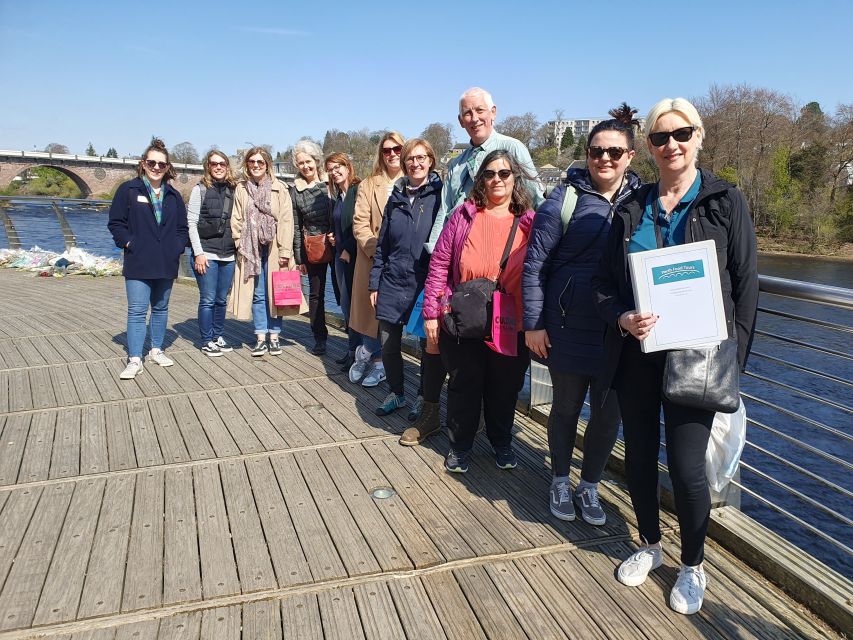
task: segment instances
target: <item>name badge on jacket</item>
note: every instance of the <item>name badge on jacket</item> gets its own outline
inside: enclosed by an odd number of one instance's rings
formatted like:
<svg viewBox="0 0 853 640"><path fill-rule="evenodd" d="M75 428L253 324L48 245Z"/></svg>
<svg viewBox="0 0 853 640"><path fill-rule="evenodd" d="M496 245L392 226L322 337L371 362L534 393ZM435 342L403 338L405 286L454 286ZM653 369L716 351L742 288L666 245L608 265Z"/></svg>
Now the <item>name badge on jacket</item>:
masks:
<svg viewBox="0 0 853 640"><path fill-rule="evenodd" d="M149 202L147 198L146 197L142 195L138 195L137 198L137 202L147 203Z"/></svg>

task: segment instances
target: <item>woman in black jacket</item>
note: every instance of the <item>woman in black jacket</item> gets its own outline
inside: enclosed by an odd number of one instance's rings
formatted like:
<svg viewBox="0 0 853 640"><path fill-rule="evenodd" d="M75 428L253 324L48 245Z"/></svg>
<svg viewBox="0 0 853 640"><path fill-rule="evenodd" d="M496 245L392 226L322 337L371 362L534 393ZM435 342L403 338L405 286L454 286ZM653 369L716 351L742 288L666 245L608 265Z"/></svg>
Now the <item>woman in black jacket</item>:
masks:
<svg viewBox="0 0 853 640"><path fill-rule="evenodd" d="M179 259L188 241L187 213L182 196L167 182L175 177L167 149L161 140L155 138L144 152L137 168L138 177L122 184L117 189L110 208L108 227L117 246L124 250L124 263L123 267L128 305L127 320L128 364L120 375L120 379L132 379L143 371L142 351L146 336L146 317L150 306L150 329L151 347L148 360L164 367L173 366L173 362L162 350L168 317L168 306L172 285L177 276Z"/></svg>
<svg viewBox="0 0 853 640"><path fill-rule="evenodd" d="M333 254L329 250L319 261L313 262L309 259L306 237L325 238L324 242L333 243L335 238L331 232L331 218L332 204L325 175L320 175L323 164L322 148L310 139L300 139L293 148L293 162L299 172L291 191L294 219L294 257L303 275L307 275L309 282L309 319L315 343L312 352L316 355L325 354L328 332L325 322L325 293L326 275Z"/></svg>
<svg viewBox="0 0 853 640"><path fill-rule="evenodd" d="M593 282L599 314L607 324L603 383L616 390L622 416L626 451L626 476L643 546L621 564L616 575L623 584L634 586L643 583L649 571L659 567L663 559L658 509L658 457L660 446L660 412L663 407L667 461L674 494L681 541L681 568L670 596L670 606L679 613L690 614L701 609L706 583L702 562L710 509L710 497L704 463L714 412L677 404L661 397L662 378L666 352L642 353L639 342L647 338L658 319L650 313L637 313L627 265L628 253L714 239L729 335L737 339L739 366L744 368L754 329L758 293L756 241L752 222L743 194L734 186L695 166L705 131L695 106L683 98L661 100L651 109L645 124L647 145L660 172L660 181L642 188L617 211L601 267Z"/></svg>

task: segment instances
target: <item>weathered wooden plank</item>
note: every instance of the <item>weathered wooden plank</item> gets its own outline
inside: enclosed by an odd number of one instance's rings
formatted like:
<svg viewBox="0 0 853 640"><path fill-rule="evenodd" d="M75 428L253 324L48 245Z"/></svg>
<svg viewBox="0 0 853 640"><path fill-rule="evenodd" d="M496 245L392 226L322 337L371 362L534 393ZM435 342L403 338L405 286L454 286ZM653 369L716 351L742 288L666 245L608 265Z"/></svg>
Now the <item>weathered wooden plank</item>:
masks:
<svg viewBox="0 0 853 640"><path fill-rule="evenodd" d="M463 592L450 571L423 575L420 580L429 598L448 640L486 640L485 633L468 603Z"/></svg>
<svg viewBox="0 0 853 640"><path fill-rule="evenodd" d="M407 578L400 580L390 581L389 586L402 625L405 630L407 637L430 639L442 639L446 638L434 609L422 584L417 578Z"/></svg>
<svg viewBox="0 0 853 640"><path fill-rule="evenodd" d="M375 404L369 405L359 400L363 386L350 384L347 378L343 377L333 379L329 378L306 381L302 384L329 408L335 416L351 416L351 418L340 418L349 425L353 422L362 424L372 431L372 435L380 435L402 432L396 416L380 417L375 414Z"/></svg>
<svg viewBox="0 0 853 640"><path fill-rule="evenodd" d="M216 362L219 358L211 358L193 350L186 353L187 364L185 366L194 373L203 370L206 376L204 379L199 378L199 382L206 389L225 388L238 386L239 382L233 377L229 373L227 362L221 365Z"/></svg>
<svg viewBox="0 0 853 640"><path fill-rule="evenodd" d="M271 466L268 459L246 460L246 465L260 519L266 539L268 552L280 587L289 586L311 582L311 573L285 502Z"/></svg>
<svg viewBox="0 0 853 640"><path fill-rule="evenodd" d="M207 599L218 596L231 595L241 592L234 555L218 467L212 463L193 467L193 483L195 492L203 597Z"/></svg>
<svg viewBox="0 0 853 640"><path fill-rule="evenodd" d="M196 415L188 396L177 396L168 399L168 406L172 415L172 421L176 424L184 446L190 459L194 460L214 458L216 455ZM165 405L161 411L166 412Z"/></svg>
<svg viewBox="0 0 853 640"><path fill-rule="evenodd" d="M226 391L215 391L207 394L212 404L242 453L255 453L265 451L264 447L257 437L230 400Z"/></svg>
<svg viewBox="0 0 853 640"><path fill-rule="evenodd" d="M127 411L127 407L125 403L111 404L105 406L105 413L109 466L111 471L137 468L136 456Z"/></svg>
<svg viewBox="0 0 853 640"><path fill-rule="evenodd" d="M119 367L124 368L116 362L95 361L86 363L86 365L92 378L95 382L104 401L118 401L139 395L138 388L136 385L128 385L123 381L118 378L120 371Z"/></svg>
<svg viewBox="0 0 853 640"><path fill-rule="evenodd" d="M280 605L276 600L247 603L242 607L243 640L280 640L282 636L282 627Z"/></svg>
<svg viewBox="0 0 853 640"><path fill-rule="evenodd" d="M122 611L131 611L139 609L159 606L162 602L163 582L163 550L164 474L162 470L152 471L141 472L137 477L130 539L127 555L127 564L122 601Z"/></svg>
<svg viewBox="0 0 853 640"><path fill-rule="evenodd" d="M0 596L0 629L5 630L31 626L53 551L60 533L64 517L72 495L73 487L70 482L45 488L17 554Z"/></svg>
<svg viewBox="0 0 853 640"><path fill-rule="evenodd" d="M10 485L15 483L18 476L31 424L31 415L13 415L7 417L5 426L0 437L0 485Z"/></svg>
<svg viewBox="0 0 853 640"><path fill-rule="evenodd" d="M529 637L562 639L566 636L519 571L511 562L499 562L485 565L486 570L500 593Z"/></svg>
<svg viewBox="0 0 853 640"><path fill-rule="evenodd" d="M151 421L157 436L164 463L186 462L191 459L183 438L174 418L168 399L164 398L155 398L148 401L147 405L151 415Z"/></svg>
<svg viewBox="0 0 853 640"><path fill-rule="evenodd" d="M107 480L100 513L80 602L78 617L84 618L117 613L120 607L132 517L136 475L121 475Z"/></svg>
<svg viewBox="0 0 853 640"><path fill-rule="evenodd" d="M167 470L165 474L165 512L164 535L163 584L163 604L173 604L201 599L202 594L197 533L192 474L191 470L183 468Z"/></svg>
<svg viewBox="0 0 853 640"><path fill-rule="evenodd" d="M305 380L298 383L308 393L331 415L335 418L356 438L362 438L385 435L389 432L386 425L381 423L381 418L375 415L375 411L367 412L357 416L347 417L352 415L336 397L320 384L318 380Z"/></svg>
<svg viewBox="0 0 853 640"><path fill-rule="evenodd" d="M76 355L76 360L82 360L87 361L101 359L110 354L105 354L96 350L87 342L82 337L86 334L69 333L65 333L62 338L54 337L48 341L59 350L59 344L64 342L71 348ZM65 362L75 361L74 360L66 359Z"/></svg>
<svg viewBox="0 0 853 640"><path fill-rule="evenodd" d="M34 625L41 625L73 620L75 619L84 581L106 482L104 479L89 479L74 483L74 490L65 520L39 600L33 621Z"/></svg>
<svg viewBox="0 0 853 640"><path fill-rule="evenodd" d="M16 411L31 410L33 407L33 402L29 378L28 374L28 370L22 369L7 372L9 384L9 411L13 412Z"/></svg>
<svg viewBox="0 0 853 640"><path fill-rule="evenodd" d="M270 559L266 541L244 464L240 461L229 461L219 465L228 516L241 586L243 593L274 588L278 586Z"/></svg>
<svg viewBox="0 0 853 640"><path fill-rule="evenodd" d="M49 364L49 361L44 358L37 348L33 345L33 341L28 338L20 338L12 341L24 359L27 367L32 367Z"/></svg>
<svg viewBox="0 0 853 640"><path fill-rule="evenodd" d="M169 374L176 380L176 385L172 391L179 390L183 392L192 392L205 390L205 387L199 383L195 374L187 370L183 365L187 362L183 353L177 352L172 352L171 356L175 364L169 368ZM192 370L193 366L190 361L189 365Z"/></svg>
<svg viewBox="0 0 853 640"><path fill-rule="evenodd" d="M107 446L106 419L104 406L89 406L82 409L81 416L80 451L80 472L92 474L109 471L109 456Z"/></svg>
<svg viewBox="0 0 853 640"><path fill-rule="evenodd" d="M47 479L49 470L54 439L54 432L56 417L56 411L38 412L30 416L31 421L17 478L17 483L33 482Z"/></svg>
<svg viewBox="0 0 853 640"><path fill-rule="evenodd" d="M57 413L54 440L49 475L50 479L76 476L80 474L80 463L81 413L79 409L62 409Z"/></svg>
<svg viewBox="0 0 853 640"><path fill-rule="evenodd" d="M325 640L353 640L365 638L353 592L351 588L344 588L321 592L317 595L322 622Z"/></svg>
<svg viewBox="0 0 853 640"><path fill-rule="evenodd" d="M155 619L122 626L116 630L115 640L158 640L158 633L160 621ZM166 640L166 638L161 639Z"/></svg>
<svg viewBox="0 0 853 640"><path fill-rule="evenodd" d="M296 400L292 398L283 385L279 385L266 388L269 395L292 421L297 428L303 433L309 444L320 444L333 442L333 440L303 409Z"/></svg>
<svg viewBox="0 0 853 640"><path fill-rule="evenodd" d="M34 341L34 345L40 352L46 361L51 364L64 363L86 360L88 358L82 358L79 352L73 348L69 342L69 335L45 335L44 337Z"/></svg>
<svg viewBox="0 0 853 640"><path fill-rule="evenodd" d="M522 628L491 579L483 566L472 566L461 569L454 570L453 574L488 638L492 639L523 640L529 638Z"/></svg>
<svg viewBox="0 0 853 640"><path fill-rule="evenodd" d="M104 629L97 629L75 633L73 636L64 636L70 640L115 640L116 630L113 628L106 628Z"/></svg>
<svg viewBox="0 0 853 640"><path fill-rule="evenodd" d="M285 598L281 600L281 611L284 640L324 640L322 621L317 596L313 594L305 594Z"/></svg>
<svg viewBox="0 0 853 640"><path fill-rule="evenodd" d="M242 612L242 606L236 605L234 606L203 610L202 616L200 640L241 640Z"/></svg>
<svg viewBox="0 0 853 640"><path fill-rule="evenodd" d="M196 611L163 618L160 622L158 638L172 640L198 640L200 636L200 631L202 616L201 611Z"/></svg>
<svg viewBox="0 0 853 640"><path fill-rule="evenodd" d="M131 432L132 433L137 462L139 467L162 465L164 461L155 429L146 402L139 400L129 401L127 406Z"/></svg>
<svg viewBox="0 0 853 640"><path fill-rule="evenodd" d="M310 450L294 454L294 458L299 466L308 488L344 563L349 575L360 575L379 572L380 566L347 507L347 503L328 474L316 451Z"/></svg>
<svg viewBox="0 0 853 640"><path fill-rule="evenodd" d="M251 399L262 413L269 421L282 438L288 448L307 446L311 443L294 423L293 419L283 411L269 393L276 388L263 387L252 391Z"/></svg>
<svg viewBox="0 0 853 640"><path fill-rule="evenodd" d="M367 490L361 483L340 449L335 448L318 451L327 472L331 475L333 484L337 487L344 499L345 503L376 559L384 571L409 570L414 566L407 556L405 548L401 544L377 507L376 501L370 497Z"/></svg>
<svg viewBox="0 0 853 640"><path fill-rule="evenodd" d="M403 627L397 614L393 600L386 584L382 583L356 585L353 590L360 616L364 634L368 640L393 640L406 637Z"/></svg>
<svg viewBox="0 0 853 640"><path fill-rule="evenodd" d="M345 577L347 573L305 482L292 454L275 456L270 459L295 528L315 580L324 580Z"/></svg>
<svg viewBox="0 0 853 640"><path fill-rule="evenodd" d="M9 401L10 391L9 387L10 383L10 372L6 371L0 371L0 413L7 413L9 410Z"/></svg>
<svg viewBox="0 0 853 640"><path fill-rule="evenodd" d="M33 515L42 493L42 487L24 488L9 492L3 492L4 496L9 496L0 515L0 587L2 587L13 564L24 536L30 524Z"/></svg>
<svg viewBox="0 0 853 640"><path fill-rule="evenodd" d="M71 374L67 366L55 366L48 369L50 378L50 382L58 406L78 405L80 402ZM0 393L2 390L2 386L0 386Z"/></svg>
<svg viewBox="0 0 853 640"><path fill-rule="evenodd" d="M49 369L45 367L37 367L28 369L33 400L33 409L43 409L57 406L55 395L50 380Z"/></svg>
<svg viewBox="0 0 853 640"><path fill-rule="evenodd" d="M227 457L241 454L240 449L229 431L224 424L207 394L194 394L185 401L191 403L191 409L187 408L184 398L172 398L173 406L178 406L180 416L189 416L189 411L193 410L214 452L216 457ZM178 423L183 425L183 419Z"/></svg>
<svg viewBox="0 0 853 640"><path fill-rule="evenodd" d="M97 403L102 401L102 397L98 389L98 385L91 375L89 370L84 362L67 364L69 373L73 381L76 391L80 403Z"/></svg>
<svg viewBox="0 0 853 640"><path fill-rule="evenodd" d="M14 340L8 340L4 342L3 346L5 365L7 369L27 367L28 365L27 361L17 348ZM1 325L9 321L5 316L3 320L0 324Z"/></svg>
<svg viewBox="0 0 853 640"><path fill-rule="evenodd" d="M296 382L290 382L282 385L290 395L314 421L335 442L352 440L356 437L343 425L310 394Z"/></svg>
<svg viewBox="0 0 853 640"><path fill-rule="evenodd" d="M287 448L286 442L255 403L245 389L237 389L228 392L228 397L237 409L241 417L247 424L267 451L279 450Z"/></svg>

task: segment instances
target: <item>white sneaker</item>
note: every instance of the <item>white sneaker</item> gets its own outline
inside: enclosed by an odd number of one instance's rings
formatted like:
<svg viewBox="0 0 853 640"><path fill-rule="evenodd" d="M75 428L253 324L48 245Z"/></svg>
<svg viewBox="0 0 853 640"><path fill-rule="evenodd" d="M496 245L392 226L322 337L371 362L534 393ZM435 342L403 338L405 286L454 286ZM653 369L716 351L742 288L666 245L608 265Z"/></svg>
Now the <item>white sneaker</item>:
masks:
<svg viewBox="0 0 853 640"><path fill-rule="evenodd" d="M174 361L167 356L162 350L156 349L158 350L152 349L149 353L148 360L153 362L163 367L168 367L174 365Z"/></svg>
<svg viewBox="0 0 853 640"><path fill-rule="evenodd" d="M678 573L678 577L670 595L670 607L676 612L687 615L698 612L702 606L707 580L701 565L694 567L682 565Z"/></svg>
<svg viewBox="0 0 853 640"><path fill-rule="evenodd" d="M120 379L125 380L133 379L139 374L143 372L143 365L141 359L130 359L128 362L124 370L120 374Z"/></svg>
<svg viewBox="0 0 853 640"><path fill-rule="evenodd" d="M358 346L355 352L354 361L350 368L348 373L349 379L352 383L359 383L364 376L367 368L370 363L370 353L365 350L362 346Z"/></svg>
<svg viewBox="0 0 853 640"><path fill-rule="evenodd" d="M617 571L617 577L620 582L628 586L639 586L646 580L648 573L652 570L656 569L662 565L662 549L655 547L643 547L622 562Z"/></svg>
<svg viewBox="0 0 853 640"><path fill-rule="evenodd" d="M384 366L380 363L374 365L367 375L364 378L361 384L365 387L374 387L379 385L379 383L386 380L386 375Z"/></svg>

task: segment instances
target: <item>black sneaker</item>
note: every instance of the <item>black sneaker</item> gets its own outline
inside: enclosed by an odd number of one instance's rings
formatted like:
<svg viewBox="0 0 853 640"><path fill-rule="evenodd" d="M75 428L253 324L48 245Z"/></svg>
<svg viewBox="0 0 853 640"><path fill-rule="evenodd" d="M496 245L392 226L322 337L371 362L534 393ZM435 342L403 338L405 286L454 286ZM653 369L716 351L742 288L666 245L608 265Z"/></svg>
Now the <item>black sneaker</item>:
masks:
<svg viewBox="0 0 853 640"><path fill-rule="evenodd" d="M445 460L445 467L449 472L456 473L467 473L469 466L470 451L458 452L451 449Z"/></svg>
<svg viewBox="0 0 853 640"><path fill-rule="evenodd" d="M216 343L211 341L207 343L201 347L201 351L208 356L213 357L218 357L223 355L222 351Z"/></svg>
<svg viewBox="0 0 853 640"><path fill-rule="evenodd" d="M326 352L326 340L317 340L311 352L314 355L324 355Z"/></svg>
<svg viewBox="0 0 853 640"><path fill-rule="evenodd" d="M258 339L257 343L251 351L251 356L256 357L260 357L266 354L268 349L266 341L263 339Z"/></svg>
<svg viewBox="0 0 853 640"><path fill-rule="evenodd" d="M278 338L270 338L268 350L268 354L275 356L279 355L283 352Z"/></svg>
<svg viewBox="0 0 853 640"><path fill-rule="evenodd" d="M233 347L220 335L215 342L217 346L222 353L233 352Z"/></svg>
<svg viewBox="0 0 853 640"><path fill-rule="evenodd" d="M513 451L511 446L498 448L494 449L496 464L498 468L507 470L516 468L518 463L517 458Z"/></svg>

